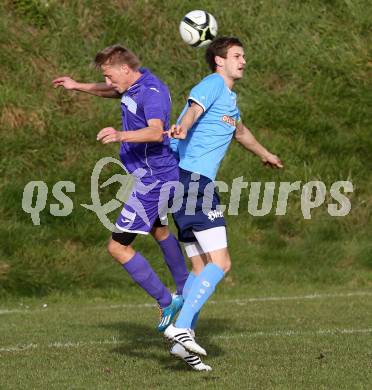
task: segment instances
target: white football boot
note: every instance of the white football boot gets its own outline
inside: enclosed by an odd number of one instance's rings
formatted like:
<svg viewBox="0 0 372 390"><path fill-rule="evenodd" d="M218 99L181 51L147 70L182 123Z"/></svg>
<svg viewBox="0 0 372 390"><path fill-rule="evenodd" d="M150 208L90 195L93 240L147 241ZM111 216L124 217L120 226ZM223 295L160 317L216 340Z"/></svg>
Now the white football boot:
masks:
<svg viewBox="0 0 372 390"><path fill-rule="evenodd" d="M193 370L200 371L210 371L213 369L208 365L204 364L198 355L189 352L181 345L177 343L175 343L172 347L170 351L170 354L177 358L181 359L187 363ZM194 337L193 331L190 331L191 335Z"/></svg>
<svg viewBox="0 0 372 390"><path fill-rule="evenodd" d="M189 329L185 328L177 328L172 324L165 329L164 336L168 339L177 343L183 346L187 351L192 352L196 354L206 356L207 352L200 346L196 343Z"/></svg>

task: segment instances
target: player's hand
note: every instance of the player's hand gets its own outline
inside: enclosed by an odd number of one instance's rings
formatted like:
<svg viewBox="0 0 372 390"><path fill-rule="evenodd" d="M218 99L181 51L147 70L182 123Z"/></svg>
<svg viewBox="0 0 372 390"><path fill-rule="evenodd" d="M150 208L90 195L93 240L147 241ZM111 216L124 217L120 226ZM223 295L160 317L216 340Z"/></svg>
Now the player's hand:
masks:
<svg viewBox="0 0 372 390"><path fill-rule="evenodd" d="M105 144L117 142L123 142L124 140L124 132L120 131L118 131L112 127L106 127L101 130L97 135L97 141L99 141L103 144Z"/></svg>
<svg viewBox="0 0 372 390"><path fill-rule="evenodd" d="M77 88L78 84L75 80L68 76L63 76L58 78L57 78L54 80L52 82L55 88L59 87L63 87L67 90L73 90Z"/></svg>
<svg viewBox="0 0 372 390"><path fill-rule="evenodd" d="M171 126L169 130L165 132L169 137L177 139L185 139L187 135L187 130L186 130L179 125L174 124L174 125Z"/></svg>
<svg viewBox="0 0 372 390"><path fill-rule="evenodd" d="M264 165L270 166L272 168L283 168L283 164L279 158L277 156L270 153L269 153L262 157L262 161Z"/></svg>

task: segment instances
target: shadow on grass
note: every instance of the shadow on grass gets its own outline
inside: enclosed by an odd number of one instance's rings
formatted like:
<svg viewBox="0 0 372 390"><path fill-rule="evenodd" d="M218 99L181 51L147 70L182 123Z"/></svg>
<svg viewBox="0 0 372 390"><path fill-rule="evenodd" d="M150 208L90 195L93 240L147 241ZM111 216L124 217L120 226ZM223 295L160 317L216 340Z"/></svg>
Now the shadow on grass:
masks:
<svg viewBox="0 0 372 390"><path fill-rule="evenodd" d="M136 358L150 360L160 363L164 368L168 368L173 370L188 371L189 369L187 365L170 356L169 352L171 344L167 342L163 335L155 330L155 327L145 325L139 322L125 321L107 324L100 325L107 329L111 329L115 332L118 332L121 341L120 346L112 349L111 352L132 358ZM211 341L210 335L215 336L222 333L227 329L233 330L231 327L232 323L229 320L212 318L200 321L200 325L197 329L197 333L200 337L200 343L208 351L208 355L215 357L224 355L225 353L217 344Z"/></svg>

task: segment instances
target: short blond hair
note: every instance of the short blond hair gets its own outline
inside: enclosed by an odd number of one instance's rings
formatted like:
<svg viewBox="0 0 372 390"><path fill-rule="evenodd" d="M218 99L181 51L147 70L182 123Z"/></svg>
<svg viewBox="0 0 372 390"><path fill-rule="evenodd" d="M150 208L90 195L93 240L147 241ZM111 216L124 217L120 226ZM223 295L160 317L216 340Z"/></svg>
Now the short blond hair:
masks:
<svg viewBox="0 0 372 390"><path fill-rule="evenodd" d="M110 46L97 53L94 60L94 64L96 68L100 69L104 65L121 65L126 64L133 70L138 70L141 65L140 61L136 55L128 49L118 44Z"/></svg>

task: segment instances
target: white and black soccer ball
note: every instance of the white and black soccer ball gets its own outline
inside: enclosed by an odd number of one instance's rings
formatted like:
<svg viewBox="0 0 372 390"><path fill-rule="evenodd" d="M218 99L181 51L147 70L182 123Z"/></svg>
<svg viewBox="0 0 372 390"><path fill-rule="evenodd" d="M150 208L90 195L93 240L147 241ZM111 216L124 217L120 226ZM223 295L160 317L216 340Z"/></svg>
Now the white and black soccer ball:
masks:
<svg viewBox="0 0 372 390"><path fill-rule="evenodd" d="M211 14L205 11L201 10L195 10L186 14L180 24L179 29L183 41L193 47L201 47L206 46L210 44L217 34L217 30L218 28L216 20Z"/></svg>

